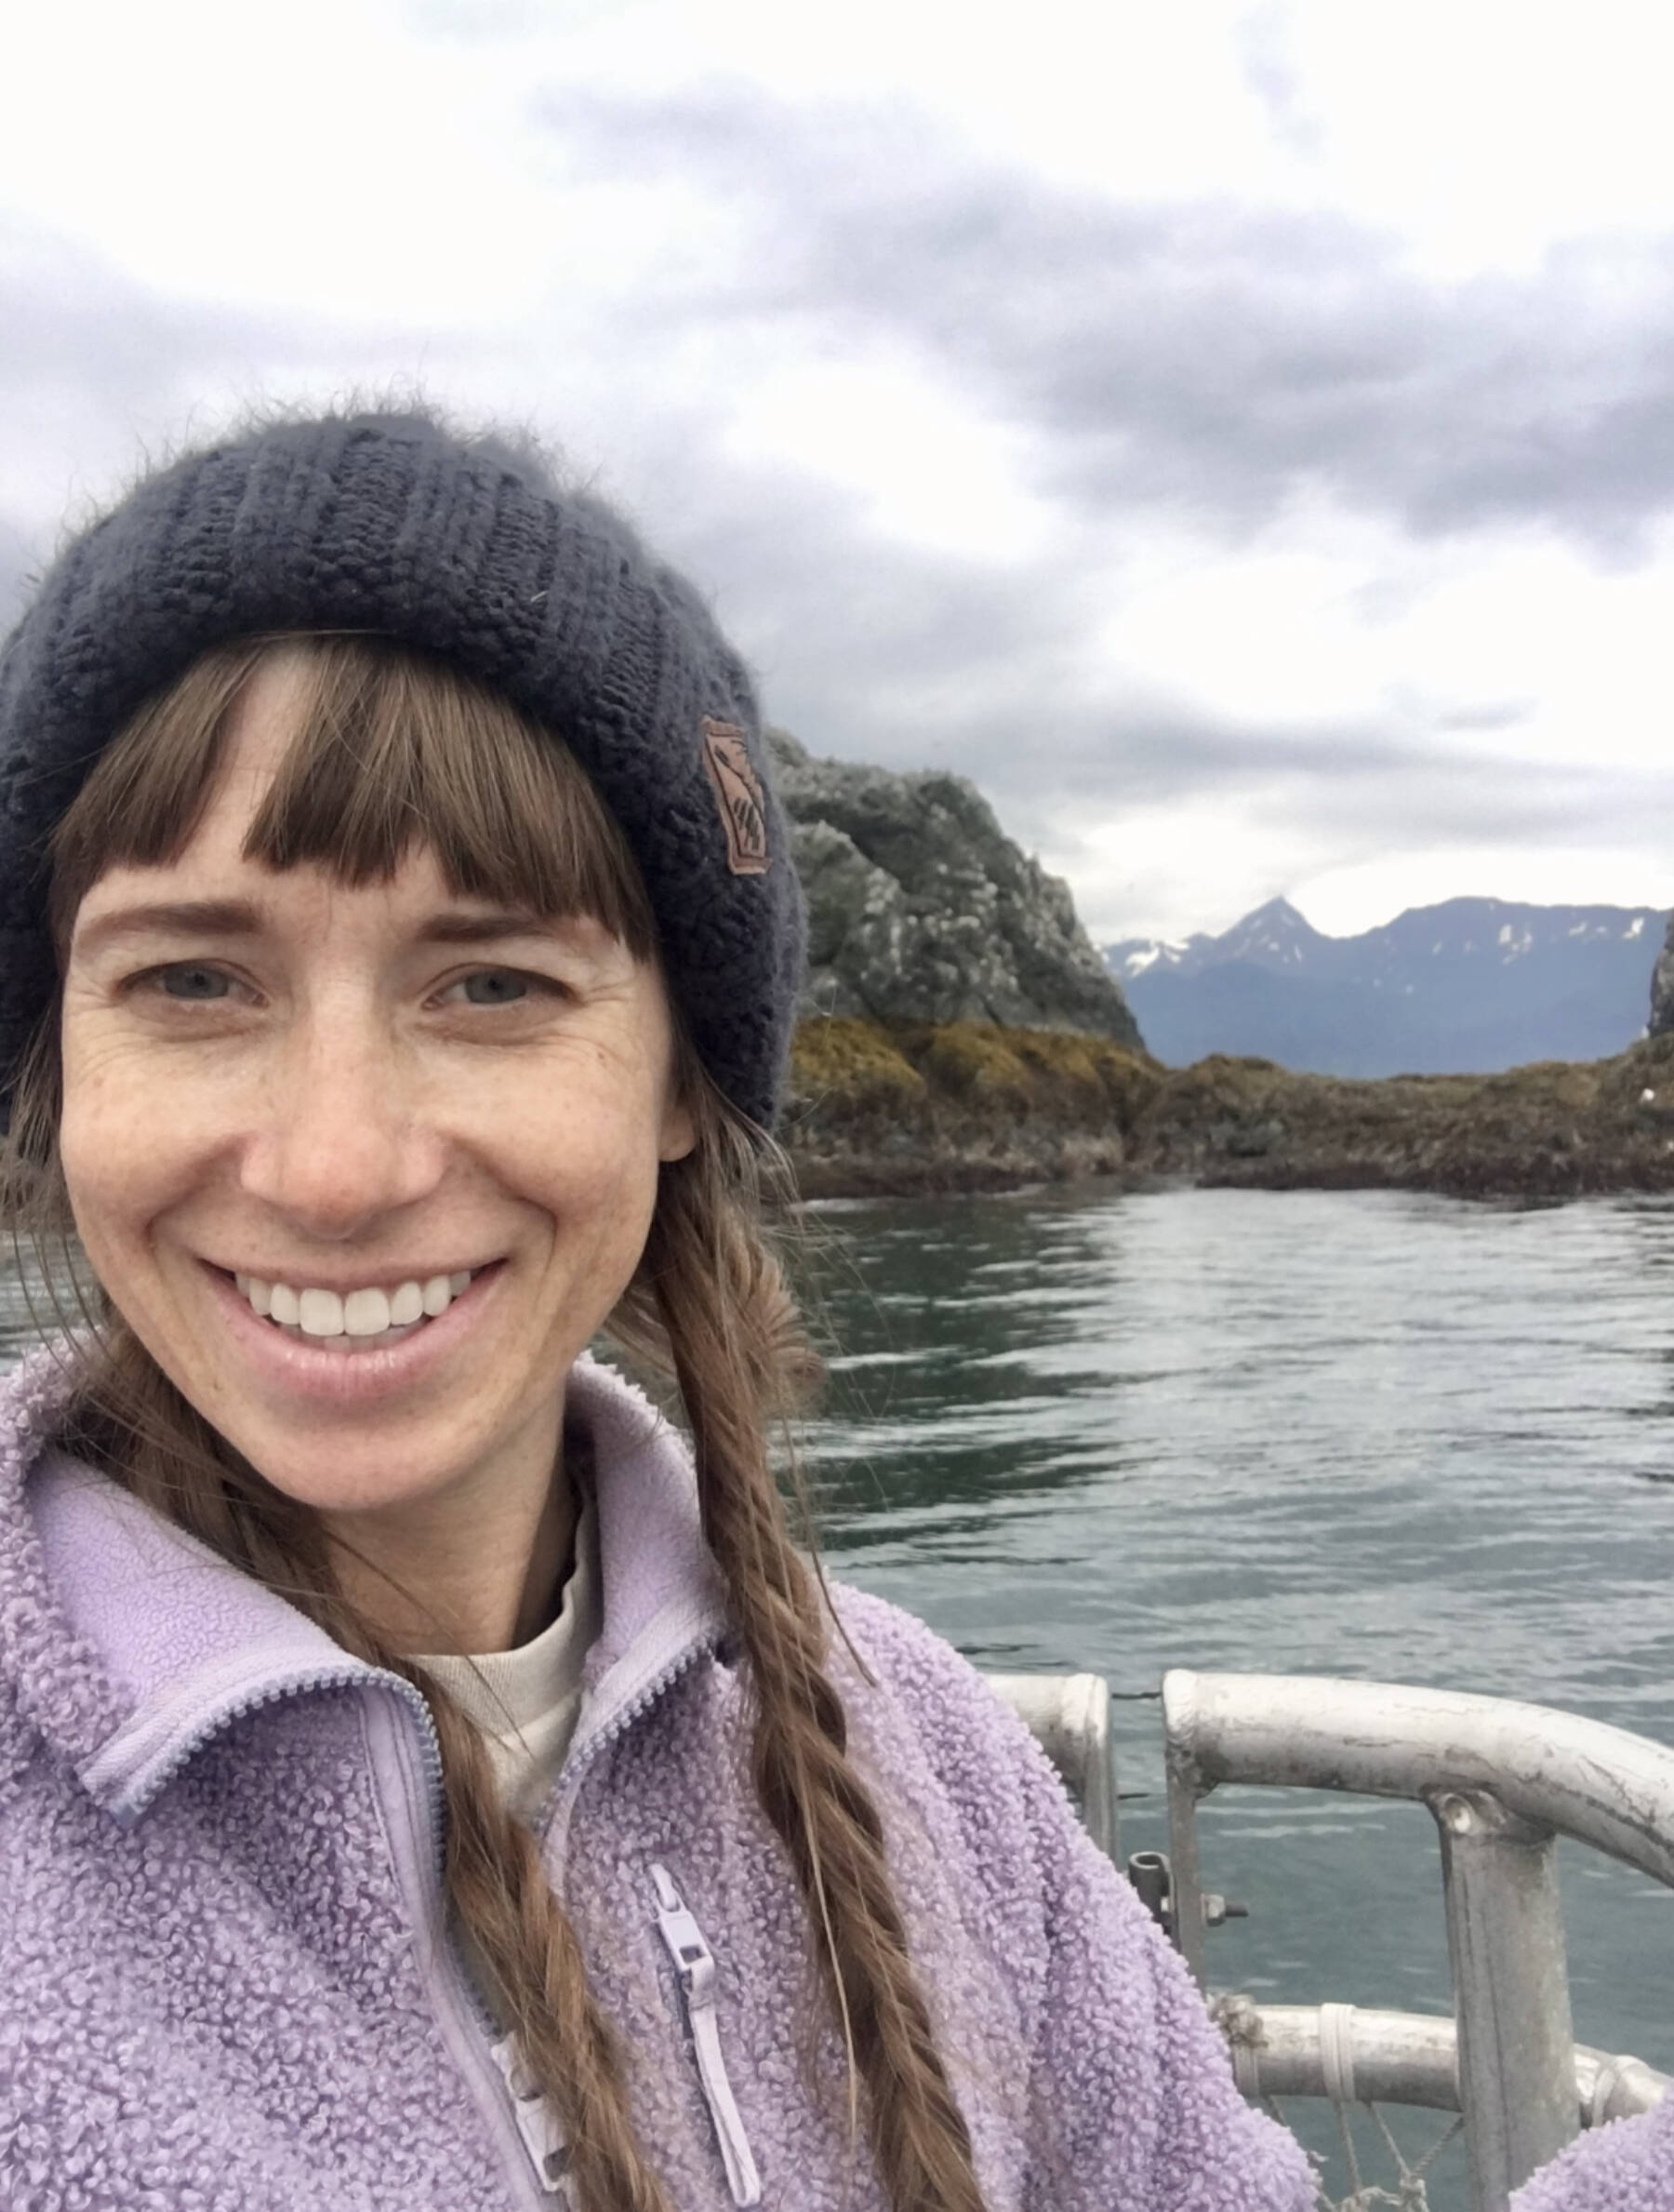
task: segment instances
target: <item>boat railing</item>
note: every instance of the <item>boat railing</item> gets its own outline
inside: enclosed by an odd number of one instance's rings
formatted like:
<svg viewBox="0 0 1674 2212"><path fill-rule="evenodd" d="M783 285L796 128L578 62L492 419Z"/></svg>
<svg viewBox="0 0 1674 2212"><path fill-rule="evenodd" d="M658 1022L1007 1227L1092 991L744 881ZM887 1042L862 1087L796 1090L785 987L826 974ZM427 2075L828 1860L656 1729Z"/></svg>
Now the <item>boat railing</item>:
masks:
<svg viewBox="0 0 1674 2212"><path fill-rule="evenodd" d="M1247 2096L1325 2096L1339 2104L1389 2102L1459 2112L1464 2124L1472 2212L1501 2212L1511 2192L1586 2126L1646 2110L1666 2093L1667 2079L1636 2059L1610 2056L1574 2045L1555 1852L1565 1834L1674 1888L1674 1752L1609 1725L1521 1701L1402 1686L1317 1677L1173 1672L1162 1683L1170 1849L1135 1855L1127 1872L1205 1989L1205 1935L1229 1910L1203 1883L1196 1807L1217 1786L1234 1784L1327 1790L1422 1802L1436 1821L1454 1997L1454 2019L1340 2005L1278 2006L1224 1995L1214 2000ZM1096 1839L1120 1862L1107 1686L1096 1675L990 1677L1054 1758Z"/></svg>

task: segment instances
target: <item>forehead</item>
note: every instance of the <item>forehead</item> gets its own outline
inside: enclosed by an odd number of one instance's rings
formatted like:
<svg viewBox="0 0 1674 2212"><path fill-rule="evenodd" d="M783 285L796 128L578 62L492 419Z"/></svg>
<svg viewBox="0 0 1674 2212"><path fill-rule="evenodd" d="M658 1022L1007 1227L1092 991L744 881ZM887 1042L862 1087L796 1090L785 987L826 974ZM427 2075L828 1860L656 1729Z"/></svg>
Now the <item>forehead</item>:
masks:
<svg viewBox="0 0 1674 2212"><path fill-rule="evenodd" d="M299 654L281 648L265 659L246 682L232 714L203 812L188 842L171 860L115 863L90 886L76 915L77 924L126 902L140 886L153 890L162 882L211 893L237 886L247 896L253 884L280 903L364 895L376 904L421 902L428 906L449 903L453 896L436 855L429 843L416 840L390 879L350 887L319 865L305 862L281 872L247 856L245 848L253 822L305 719L308 692L306 671Z"/></svg>
<svg viewBox="0 0 1674 2212"><path fill-rule="evenodd" d="M288 753L305 712L306 674L299 655L281 650L265 660L241 694L202 817L188 842L172 859L152 863L119 862L107 869L88 889L73 919L77 938L90 925L120 919L129 910L148 913L153 903L173 899L241 903L259 924L287 914L305 927L322 923L330 910L347 903L367 916L381 915L392 922L466 907L481 909L485 901L460 898L451 887L432 846L416 839L391 877L351 886L321 864L305 861L281 871L247 855L245 847L254 819ZM229 933L206 918L206 934Z"/></svg>
<svg viewBox="0 0 1674 2212"><path fill-rule="evenodd" d="M208 806L193 845L211 832L218 840L237 829L240 842L296 738L305 713L306 673L299 654L281 648L262 660L245 685L228 727L225 747L210 793Z"/></svg>

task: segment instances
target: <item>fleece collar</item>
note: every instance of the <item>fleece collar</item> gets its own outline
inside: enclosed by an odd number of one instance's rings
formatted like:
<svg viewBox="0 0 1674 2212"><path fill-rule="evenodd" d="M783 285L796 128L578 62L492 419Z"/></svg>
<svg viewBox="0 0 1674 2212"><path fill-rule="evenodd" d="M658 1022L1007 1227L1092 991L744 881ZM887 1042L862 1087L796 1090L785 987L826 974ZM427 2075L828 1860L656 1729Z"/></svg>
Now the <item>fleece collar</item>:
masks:
<svg viewBox="0 0 1674 2212"><path fill-rule="evenodd" d="M298 1610L89 1468L41 1446L73 1382L73 1353L60 1344L33 1354L0 1389L0 1683L9 1686L20 1715L77 1774L86 1789L121 1823L132 1823L203 1744L246 1712L284 1697L317 1690L388 1688L416 1702L408 1685L352 1657ZM720 1580L701 1536L692 1461L682 1440L643 1395L610 1369L585 1356L570 1373L565 1419L591 1432L604 1598L602 1632L590 1657L574 1752L612 1728L689 1654L718 1640L725 1617Z"/></svg>

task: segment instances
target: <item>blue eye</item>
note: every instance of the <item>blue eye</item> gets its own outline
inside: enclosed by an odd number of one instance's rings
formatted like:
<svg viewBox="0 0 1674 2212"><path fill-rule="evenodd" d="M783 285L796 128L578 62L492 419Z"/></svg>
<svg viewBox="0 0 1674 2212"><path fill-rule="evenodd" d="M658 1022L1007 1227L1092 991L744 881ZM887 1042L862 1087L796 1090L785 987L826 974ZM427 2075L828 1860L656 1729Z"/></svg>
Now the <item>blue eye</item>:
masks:
<svg viewBox="0 0 1674 2212"><path fill-rule="evenodd" d="M196 964L180 964L160 971L157 979L166 994L180 999L198 1001L218 999L226 996L230 989L229 979L220 971L208 966Z"/></svg>
<svg viewBox="0 0 1674 2212"><path fill-rule="evenodd" d="M482 1006L498 1006L512 1003L527 996L528 979L512 970L482 970L463 979L463 989L468 1003Z"/></svg>

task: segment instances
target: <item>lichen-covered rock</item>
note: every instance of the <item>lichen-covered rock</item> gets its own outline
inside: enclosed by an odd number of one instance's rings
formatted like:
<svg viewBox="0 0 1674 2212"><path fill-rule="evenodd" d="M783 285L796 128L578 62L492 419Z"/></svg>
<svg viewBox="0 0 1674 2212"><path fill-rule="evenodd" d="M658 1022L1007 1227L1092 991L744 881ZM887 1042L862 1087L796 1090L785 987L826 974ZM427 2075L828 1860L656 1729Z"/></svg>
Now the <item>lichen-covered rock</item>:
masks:
<svg viewBox="0 0 1674 2212"><path fill-rule="evenodd" d="M999 1189L1124 1172L1133 1134L1143 1126L1166 1073L1139 1050L1085 1032L1009 1029L986 1022L882 1025L857 1017L818 1017L798 1024L782 1134L806 1197Z"/></svg>
<svg viewBox="0 0 1674 2212"><path fill-rule="evenodd" d="M1674 915L1671 914L1664 947L1655 963L1652 979L1648 1034L1655 1037L1674 1031Z"/></svg>
<svg viewBox="0 0 1674 2212"><path fill-rule="evenodd" d="M1076 916L1070 891L1004 834L989 805L966 779L936 770L899 775L875 766L815 759L786 733L773 733L779 789L791 821L796 860L809 905L809 973L804 1012L893 1022L986 1022L1098 1034L1137 1048L1142 1042L1134 1017Z"/></svg>
<svg viewBox="0 0 1674 2212"><path fill-rule="evenodd" d="M1645 1039L1613 1059L1589 1063L1545 1062L1492 1074L1350 1079L1289 1072L1269 1060L1217 1055L1176 1070L1099 1036L970 1024L884 1027L857 1019L805 1019L797 1030L783 1133L804 1195L820 1197L1003 1189L1093 1175L1262 1189L1399 1189L1533 1204L1614 1193L1674 1193L1674 1031Z"/></svg>

